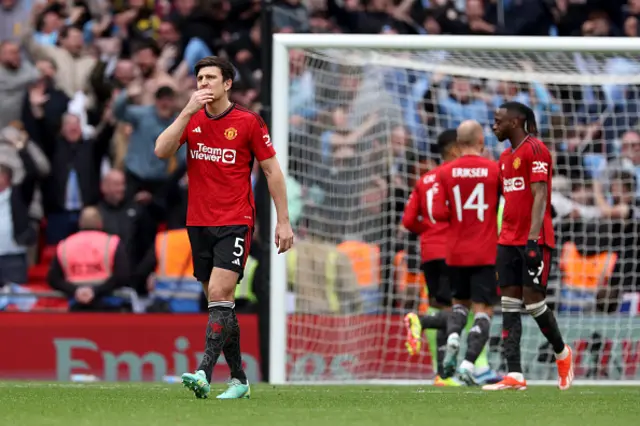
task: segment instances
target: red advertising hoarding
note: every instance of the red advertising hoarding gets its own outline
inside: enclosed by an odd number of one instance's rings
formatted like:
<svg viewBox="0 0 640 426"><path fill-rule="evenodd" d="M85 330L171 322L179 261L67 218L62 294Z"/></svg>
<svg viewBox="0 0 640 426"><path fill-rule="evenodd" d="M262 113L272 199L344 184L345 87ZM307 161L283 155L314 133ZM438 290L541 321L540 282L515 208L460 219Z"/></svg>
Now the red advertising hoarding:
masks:
<svg viewBox="0 0 640 426"><path fill-rule="evenodd" d="M135 314L71 314L1 313L0 318L0 379L31 379L68 381L72 374L95 375L101 380L112 381L160 381L165 376L172 376L195 370L203 354L207 315ZM260 357L257 319L256 315L238 315L241 331L241 344L246 373L250 381L260 381ZM228 378L229 370L222 356L214 370L214 381L223 381Z"/></svg>

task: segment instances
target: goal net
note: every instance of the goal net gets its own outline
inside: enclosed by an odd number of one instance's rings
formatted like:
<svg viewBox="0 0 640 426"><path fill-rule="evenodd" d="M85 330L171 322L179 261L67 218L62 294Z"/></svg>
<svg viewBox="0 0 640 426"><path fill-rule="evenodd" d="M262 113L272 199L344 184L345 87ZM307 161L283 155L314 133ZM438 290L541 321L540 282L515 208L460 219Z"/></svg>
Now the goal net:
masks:
<svg viewBox="0 0 640 426"><path fill-rule="evenodd" d="M427 334L421 355L410 357L404 347L403 315L409 311L428 312L428 299L420 269L419 241L400 226L404 205L417 178L439 161L435 143L440 132L455 127L464 119L476 119L484 126L487 155L496 159L508 145L498 142L491 132L494 109L505 101L517 100L534 108L541 135L554 157L553 197L554 223L558 242L547 297L568 343L574 346L578 380L628 382L640 379L640 341L638 239L637 180L640 176L640 53L640 47L623 40L608 44L601 40L589 51L585 40L571 39L491 37L483 38L380 36L325 36L277 35L274 42L273 135L287 178L297 243L293 254L272 258L271 382L428 381L436 376ZM528 380L555 380L556 370L552 351L533 321L523 316L522 363ZM493 322L488 350L490 366L504 372L501 338L501 319L498 312Z"/></svg>

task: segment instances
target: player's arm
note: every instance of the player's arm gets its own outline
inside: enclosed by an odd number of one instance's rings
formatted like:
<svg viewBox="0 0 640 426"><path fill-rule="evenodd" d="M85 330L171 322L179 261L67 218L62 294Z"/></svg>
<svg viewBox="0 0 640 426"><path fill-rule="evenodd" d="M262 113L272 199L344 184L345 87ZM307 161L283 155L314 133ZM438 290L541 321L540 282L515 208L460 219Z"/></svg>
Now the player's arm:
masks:
<svg viewBox="0 0 640 426"><path fill-rule="evenodd" d="M533 198L533 202L531 214L531 225L528 240L533 241L537 241L540 235L546 209L547 193L548 188L550 159L543 150L542 152L533 153L532 160L529 165L529 169L531 190Z"/></svg>
<svg viewBox="0 0 640 426"><path fill-rule="evenodd" d="M450 219L450 211L449 207L450 203L448 199L448 187L446 181L440 173L438 179L431 188L432 194L432 205L430 209L431 213L431 219L440 222L448 222Z"/></svg>
<svg viewBox="0 0 640 426"><path fill-rule="evenodd" d="M171 125L158 136L155 147L155 154L160 158L169 158L175 154L181 144L185 142L183 135L186 128L192 116L207 104L213 100L212 92L208 89L203 89L193 93L188 103Z"/></svg>
<svg viewBox="0 0 640 426"><path fill-rule="evenodd" d="M251 150L258 160L260 165L267 180L268 188L275 205L277 218L275 238L275 244L281 254L293 246L293 231L289 219L287 195L285 178L279 163L276 158L274 149L265 123L260 118L256 118L252 125L250 142L251 146Z"/></svg>
<svg viewBox="0 0 640 426"><path fill-rule="evenodd" d="M416 186L412 192L406 204L402 218L402 223L404 227L414 234L420 234L426 230L426 226L420 218L420 195L418 186Z"/></svg>
<svg viewBox="0 0 640 426"><path fill-rule="evenodd" d="M533 197L533 203L531 215L531 225L528 240L537 240L539 237L543 222L546 209L547 187L547 182L535 182L531 184L531 190Z"/></svg>

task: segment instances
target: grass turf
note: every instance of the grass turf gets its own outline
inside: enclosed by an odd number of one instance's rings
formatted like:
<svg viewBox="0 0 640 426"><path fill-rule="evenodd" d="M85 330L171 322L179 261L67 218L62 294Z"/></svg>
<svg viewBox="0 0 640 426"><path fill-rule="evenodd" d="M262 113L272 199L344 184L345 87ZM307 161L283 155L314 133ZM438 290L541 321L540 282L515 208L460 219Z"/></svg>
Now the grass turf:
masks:
<svg viewBox="0 0 640 426"><path fill-rule="evenodd" d="M485 392L469 388L436 388L425 386L306 386L274 387L267 385L253 385L251 400L218 401L214 398L199 400L179 384L80 384L25 382L1 382L0 387L0 424L15 426L56 425L77 426L152 426L197 425L255 426L260 425L289 426L367 426L496 425L532 426L549 425L573 426L624 425L638 424L640 413L640 387L576 387L564 393L552 387L532 387L524 392ZM216 384L212 390L212 397L224 387Z"/></svg>

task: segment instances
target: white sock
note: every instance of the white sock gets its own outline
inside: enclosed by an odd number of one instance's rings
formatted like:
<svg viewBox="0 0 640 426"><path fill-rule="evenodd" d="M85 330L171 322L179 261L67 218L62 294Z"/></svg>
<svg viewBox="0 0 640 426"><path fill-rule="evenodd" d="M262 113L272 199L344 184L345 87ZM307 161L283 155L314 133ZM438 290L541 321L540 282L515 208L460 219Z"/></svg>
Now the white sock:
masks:
<svg viewBox="0 0 640 426"><path fill-rule="evenodd" d="M555 355L557 360L563 360L569 356L569 350L566 344L562 352L558 354Z"/></svg>
<svg viewBox="0 0 640 426"><path fill-rule="evenodd" d="M522 382L524 381L524 377L522 373L515 372L512 372L508 373L508 376L513 378L520 382Z"/></svg>
<svg viewBox="0 0 640 426"><path fill-rule="evenodd" d="M474 364L467 360L463 360L461 364L460 365L460 369L464 369L469 371L470 373L474 374Z"/></svg>

